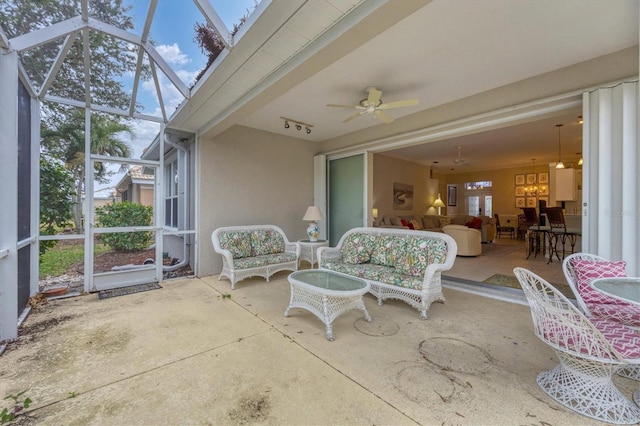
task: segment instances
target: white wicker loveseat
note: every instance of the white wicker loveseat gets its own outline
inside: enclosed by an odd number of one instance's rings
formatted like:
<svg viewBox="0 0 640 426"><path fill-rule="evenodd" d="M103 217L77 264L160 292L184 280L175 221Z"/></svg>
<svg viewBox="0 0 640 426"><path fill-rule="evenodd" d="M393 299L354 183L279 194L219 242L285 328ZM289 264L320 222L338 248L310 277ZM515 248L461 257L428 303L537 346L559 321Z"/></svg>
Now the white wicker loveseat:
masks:
<svg viewBox="0 0 640 426"><path fill-rule="evenodd" d="M279 227L272 225L248 225L246 226L233 226L217 228L212 234L212 241L215 252L222 255L223 265L219 278L227 277L231 282L231 287L233 291L236 282L252 276L263 276L268 283L270 275L283 270L297 271L300 252L300 245L296 242L289 242L284 232Z"/></svg>
<svg viewBox="0 0 640 426"><path fill-rule="evenodd" d="M419 310L422 319L426 319L429 306L434 301L445 302L441 285L441 272L451 269L456 258L457 246L453 238L443 233L385 228L363 228L353 228L344 234L335 248L329 247L319 247L318 252L319 268L332 270L359 277L370 283L370 293L377 297L379 306L386 299L396 299L404 301Z"/></svg>

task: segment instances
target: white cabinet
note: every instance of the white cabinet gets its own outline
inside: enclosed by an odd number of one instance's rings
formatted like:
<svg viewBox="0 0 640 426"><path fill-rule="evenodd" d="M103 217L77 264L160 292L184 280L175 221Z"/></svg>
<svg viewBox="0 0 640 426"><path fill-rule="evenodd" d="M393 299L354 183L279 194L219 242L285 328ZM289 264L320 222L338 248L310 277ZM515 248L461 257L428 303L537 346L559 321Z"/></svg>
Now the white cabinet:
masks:
<svg viewBox="0 0 640 426"><path fill-rule="evenodd" d="M576 190L575 169L571 168L565 169L555 169L555 201L572 201L576 199Z"/></svg>

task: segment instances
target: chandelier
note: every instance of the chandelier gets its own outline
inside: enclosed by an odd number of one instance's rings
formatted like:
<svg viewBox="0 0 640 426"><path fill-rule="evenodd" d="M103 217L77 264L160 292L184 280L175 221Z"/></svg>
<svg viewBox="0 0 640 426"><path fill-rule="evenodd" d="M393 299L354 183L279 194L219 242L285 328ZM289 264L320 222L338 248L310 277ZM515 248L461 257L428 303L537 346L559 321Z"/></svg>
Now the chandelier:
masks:
<svg viewBox="0 0 640 426"><path fill-rule="evenodd" d="M531 173L532 179L527 181L528 185L524 188L526 197L537 197L539 194L539 189L537 185L537 179L535 171L535 159L536 158L532 159L532 175Z"/></svg>

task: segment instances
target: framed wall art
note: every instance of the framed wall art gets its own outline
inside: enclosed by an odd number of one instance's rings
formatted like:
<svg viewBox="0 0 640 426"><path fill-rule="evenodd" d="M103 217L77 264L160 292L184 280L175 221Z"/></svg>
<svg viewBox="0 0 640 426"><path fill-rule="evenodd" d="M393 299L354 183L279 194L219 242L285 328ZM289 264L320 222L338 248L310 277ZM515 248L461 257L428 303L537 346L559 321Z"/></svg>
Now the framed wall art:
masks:
<svg viewBox="0 0 640 426"><path fill-rule="evenodd" d="M538 183L543 184L548 184L549 182L549 174L548 172L544 172L542 173L538 173Z"/></svg>
<svg viewBox="0 0 640 426"><path fill-rule="evenodd" d="M516 197L515 200L515 207L518 208L526 207L525 198L523 197Z"/></svg>
<svg viewBox="0 0 640 426"><path fill-rule="evenodd" d="M525 185L525 175L523 174L516 174L515 177L515 185Z"/></svg>
<svg viewBox="0 0 640 426"><path fill-rule="evenodd" d="M400 183L393 183L393 210L413 210L413 185L404 184Z"/></svg>
<svg viewBox="0 0 640 426"><path fill-rule="evenodd" d="M535 208L537 204L536 198L534 197L530 197L526 198L526 207L533 207Z"/></svg>
<svg viewBox="0 0 640 426"><path fill-rule="evenodd" d="M516 186L515 189L515 196L518 197L524 197L525 195L525 187L523 186Z"/></svg>
<svg viewBox="0 0 640 426"><path fill-rule="evenodd" d="M535 173L531 173L526 175L526 183L527 185L531 185L536 183L536 175Z"/></svg>
<svg viewBox="0 0 640 426"><path fill-rule="evenodd" d="M450 206L457 206L457 187L454 185L448 185L447 188L447 205Z"/></svg>

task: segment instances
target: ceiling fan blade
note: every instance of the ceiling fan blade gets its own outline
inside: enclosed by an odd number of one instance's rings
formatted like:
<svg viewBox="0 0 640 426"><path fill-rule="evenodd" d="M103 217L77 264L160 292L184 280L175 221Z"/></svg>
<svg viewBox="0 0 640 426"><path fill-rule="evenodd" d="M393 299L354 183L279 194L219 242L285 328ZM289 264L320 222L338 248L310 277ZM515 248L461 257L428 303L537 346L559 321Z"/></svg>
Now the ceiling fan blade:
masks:
<svg viewBox="0 0 640 426"><path fill-rule="evenodd" d="M419 104L419 100L417 99L407 99L405 100L397 101L386 103L384 103L378 106L378 109L389 109L403 107L414 106Z"/></svg>
<svg viewBox="0 0 640 426"><path fill-rule="evenodd" d="M343 119L343 123L345 123L349 122L358 117L364 114L365 114L366 111L360 111L344 120Z"/></svg>
<svg viewBox="0 0 640 426"><path fill-rule="evenodd" d="M394 118L390 115L383 111L375 110L374 113L375 116L379 119L385 123L390 123L394 121Z"/></svg>
<svg viewBox="0 0 640 426"><path fill-rule="evenodd" d="M330 107L336 107L353 109L357 109L362 108L361 106L357 105L351 105L333 104L328 104L325 106Z"/></svg>
<svg viewBox="0 0 640 426"><path fill-rule="evenodd" d="M368 87L368 98L367 100L370 105L377 105L380 101L380 99L382 92L378 90L374 87L370 87L369 89Z"/></svg>

